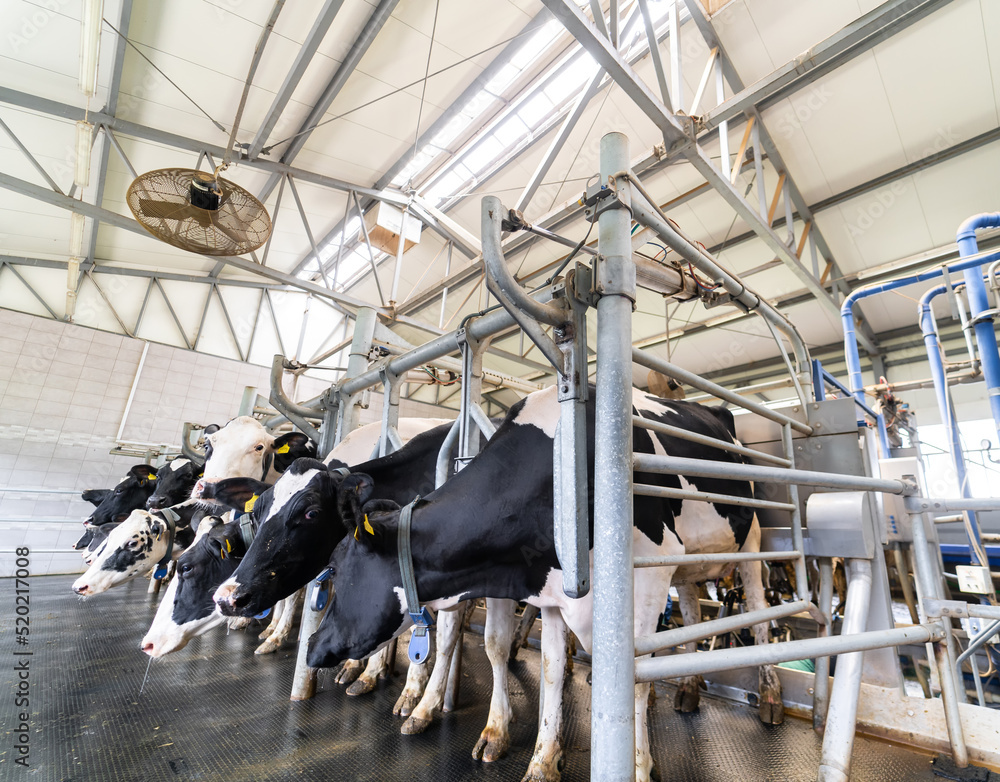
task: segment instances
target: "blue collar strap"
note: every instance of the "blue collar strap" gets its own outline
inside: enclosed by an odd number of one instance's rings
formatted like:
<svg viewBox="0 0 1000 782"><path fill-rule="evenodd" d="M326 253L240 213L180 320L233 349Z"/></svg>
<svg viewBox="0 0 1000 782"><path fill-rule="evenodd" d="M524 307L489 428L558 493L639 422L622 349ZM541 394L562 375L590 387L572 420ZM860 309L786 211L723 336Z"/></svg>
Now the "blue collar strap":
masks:
<svg viewBox="0 0 1000 782"><path fill-rule="evenodd" d="M335 468L329 472L339 474L343 479L349 476L351 471L349 467L343 467L339 468Z"/></svg>
<svg viewBox="0 0 1000 782"><path fill-rule="evenodd" d="M310 608L314 611L321 611L325 609L329 600L330 590L330 581L333 570L331 567L326 567L314 580L314 586L310 593Z"/></svg>
<svg viewBox="0 0 1000 782"><path fill-rule="evenodd" d="M172 558L172 552L175 538L176 524L180 518L178 514L169 508L164 508L157 511L162 517L166 524L168 532L167 546L166 553L157 564L154 573L154 579L161 580L167 575L167 568Z"/></svg>
<svg viewBox="0 0 1000 782"><path fill-rule="evenodd" d="M410 534L412 511L421 498L417 497L402 509L399 516L397 540L398 559L402 578L407 611L415 625L408 648L408 657L412 663L423 664L428 659L430 643L428 628L434 625L434 618L426 607L421 607L418 598L413 565Z"/></svg>

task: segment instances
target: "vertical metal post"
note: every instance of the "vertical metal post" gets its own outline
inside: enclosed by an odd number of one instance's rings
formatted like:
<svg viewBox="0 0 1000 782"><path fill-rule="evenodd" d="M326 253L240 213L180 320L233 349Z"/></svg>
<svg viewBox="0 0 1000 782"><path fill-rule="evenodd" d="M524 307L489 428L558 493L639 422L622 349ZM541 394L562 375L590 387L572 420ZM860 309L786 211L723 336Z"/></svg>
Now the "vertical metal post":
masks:
<svg viewBox="0 0 1000 782"><path fill-rule="evenodd" d="M245 386L237 416L252 416L258 394L257 387Z"/></svg>
<svg viewBox="0 0 1000 782"><path fill-rule="evenodd" d="M864 652L838 655L837 669L830 698L819 773L819 782L848 782L855 731ZM846 562L849 572L849 585L841 634L845 636L864 632L867 622L869 601L872 583L872 570L870 561L861 559L851 559Z"/></svg>
<svg viewBox="0 0 1000 782"><path fill-rule="evenodd" d="M792 518L791 532L794 549L800 553L800 557L794 561L794 566L799 599L806 599L810 592L808 586L808 574L805 566L803 533L802 528L801 511L799 501L798 486L794 484L788 485L789 501L794 507L791 514ZM782 440L786 458L790 461L789 468L795 469L795 461L791 425L785 424L782 428Z"/></svg>
<svg viewBox="0 0 1000 782"><path fill-rule="evenodd" d="M319 586L314 580L308 586L300 624L300 631L291 696L291 700L309 700L315 693L317 670L307 666L308 641L319 625L325 612L312 609L312 594ZM377 319L376 310L369 308L360 308L357 313L354 334L345 378L357 376L367 370L369 353ZM341 414L337 441L358 425L360 412L355 404L342 401L339 408ZM331 415L324 414L324 426L336 419L336 411ZM331 405L327 411L338 410Z"/></svg>
<svg viewBox="0 0 1000 782"><path fill-rule="evenodd" d="M825 730L827 710L829 703L829 678L830 660L829 656L816 657L815 664L813 703L813 727L816 732L822 734ZM820 627L820 635L829 636L832 631L832 611L833 573L832 558L819 558L820 579L819 608L827 619L827 625Z"/></svg>
<svg viewBox="0 0 1000 782"><path fill-rule="evenodd" d="M366 371L368 364L368 358L377 321L377 312L370 308L360 308L357 313L352 343L350 349L344 380L357 376ZM360 411L353 400L342 400L337 443L358 425L360 418Z"/></svg>
<svg viewBox="0 0 1000 782"><path fill-rule="evenodd" d="M968 752L961 723L958 702L955 659L949 647L952 640L950 619L944 617L942 621L947 631L947 639L934 644L934 655L928 658L928 663L936 664L947 728L952 749L953 761L960 767L968 766ZM940 571L928 545L927 528L933 529L933 521L927 513L913 516L912 522L915 577L919 595L922 599L940 597L942 593ZM920 611L927 618L921 602Z"/></svg>
<svg viewBox="0 0 1000 782"><path fill-rule="evenodd" d="M598 268L598 329L595 463L602 466L595 474L593 589L594 593L591 778L605 782L634 779L635 765L634 650L632 522L633 503L631 393L631 317L636 288L630 238L630 210L609 207L599 217L599 249L602 259ZM601 181L629 167L628 137L611 132L601 139ZM630 184L623 178L617 182L620 198L630 207Z"/></svg>
<svg viewBox="0 0 1000 782"><path fill-rule="evenodd" d="M728 132L728 121L724 121L719 124L718 130L720 147L720 168L727 181L731 181L731 167ZM722 58L718 57L716 61L716 94L718 103L722 103L725 98L725 83L722 65Z"/></svg>

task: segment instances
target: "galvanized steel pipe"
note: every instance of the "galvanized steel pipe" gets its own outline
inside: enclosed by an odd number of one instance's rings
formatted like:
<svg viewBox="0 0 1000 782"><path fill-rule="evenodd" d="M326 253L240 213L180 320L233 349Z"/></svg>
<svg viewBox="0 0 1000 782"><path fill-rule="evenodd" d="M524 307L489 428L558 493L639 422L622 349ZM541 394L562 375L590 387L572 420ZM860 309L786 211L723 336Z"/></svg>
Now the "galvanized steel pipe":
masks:
<svg viewBox="0 0 1000 782"><path fill-rule="evenodd" d="M778 484L795 484L815 486L836 490L855 491L875 491L908 496L918 490L914 484L900 480L872 478L825 472L731 463L689 458L635 453L632 459L635 471L730 479L744 478L755 481L765 481Z"/></svg>

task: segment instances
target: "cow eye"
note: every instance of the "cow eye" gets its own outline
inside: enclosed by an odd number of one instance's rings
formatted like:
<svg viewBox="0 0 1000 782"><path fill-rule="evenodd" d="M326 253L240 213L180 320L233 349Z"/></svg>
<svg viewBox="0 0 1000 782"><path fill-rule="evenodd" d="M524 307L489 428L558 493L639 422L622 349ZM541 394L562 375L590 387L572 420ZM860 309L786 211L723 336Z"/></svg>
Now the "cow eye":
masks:
<svg viewBox="0 0 1000 782"><path fill-rule="evenodd" d="M179 569L180 573L185 574L189 573L192 568L190 564L182 564Z"/></svg>
<svg viewBox="0 0 1000 782"><path fill-rule="evenodd" d="M260 452L264 450L264 445L262 444L258 444L254 447L257 452Z"/></svg>
<svg viewBox="0 0 1000 782"><path fill-rule="evenodd" d="M308 510L305 514L305 519L311 521L316 519L319 517L320 511L316 508Z"/></svg>

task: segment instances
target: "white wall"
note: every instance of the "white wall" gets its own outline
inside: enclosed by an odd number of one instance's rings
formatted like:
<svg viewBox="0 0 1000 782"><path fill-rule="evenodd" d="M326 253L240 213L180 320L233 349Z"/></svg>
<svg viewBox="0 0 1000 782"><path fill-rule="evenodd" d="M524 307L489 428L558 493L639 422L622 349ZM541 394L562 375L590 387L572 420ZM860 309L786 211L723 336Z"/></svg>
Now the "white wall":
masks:
<svg viewBox="0 0 1000 782"><path fill-rule="evenodd" d="M111 488L139 458L111 455L144 347L144 341L0 308L0 488L0 553L22 545L32 547L32 574L77 572L83 569L79 554L69 549L84 530L78 522L88 516L91 506L79 499L79 491L90 488ZM269 386L268 368L149 342L147 354L122 436L124 440L179 445L184 421L223 424L237 413L245 386L256 386L266 397ZM299 401L319 394L327 383L313 378L301 377L296 396ZM14 491L42 487L74 490L74 495L59 495ZM0 577L12 574L13 555L0 554ZM73 524L46 522L39 519L73 519Z"/></svg>

